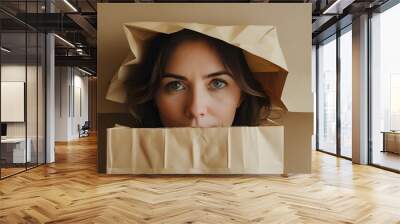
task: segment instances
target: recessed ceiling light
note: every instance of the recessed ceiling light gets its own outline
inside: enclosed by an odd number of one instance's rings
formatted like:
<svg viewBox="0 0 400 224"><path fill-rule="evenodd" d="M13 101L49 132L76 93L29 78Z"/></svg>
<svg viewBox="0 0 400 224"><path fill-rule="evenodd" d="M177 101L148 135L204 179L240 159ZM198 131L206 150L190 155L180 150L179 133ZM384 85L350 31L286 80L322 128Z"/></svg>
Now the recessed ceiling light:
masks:
<svg viewBox="0 0 400 224"><path fill-rule="evenodd" d="M3 51L7 53L10 53L12 51L4 47L1 47L1 51Z"/></svg>
<svg viewBox="0 0 400 224"><path fill-rule="evenodd" d="M340 0L337 0L327 8L324 10L322 14L326 14L331 12L331 10L335 8L336 6L337 8L337 4L338 4Z"/></svg>
<svg viewBox="0 0 400 224"><path fill-rule="evenodd" d="M77 67L78 69L79 70L84 73L90 76L94 75L93 74L85 70L80 68L81 67Z"/></svg>
<svg viewBox="0 0 400 224"><path fill-rule="evenodd" d="M343 9L350 5L355 0L335 0L329 7L324 10L322 14L339 14L343 13Z"/></svg>
<svg viewBox="0 0 400 224"><path fill-rule="evenodd" d="M63 0L65 4L67 4L73 11L78 12L78 10L67 0Z"/></svg>
<svg viewBox="0 0 400 224"><path fill-rule="evenodd" d="M56 34L53 35L56 37L66 44L73 48L75 48L75 45L74 45L70 42L60 36Z"/></svg>

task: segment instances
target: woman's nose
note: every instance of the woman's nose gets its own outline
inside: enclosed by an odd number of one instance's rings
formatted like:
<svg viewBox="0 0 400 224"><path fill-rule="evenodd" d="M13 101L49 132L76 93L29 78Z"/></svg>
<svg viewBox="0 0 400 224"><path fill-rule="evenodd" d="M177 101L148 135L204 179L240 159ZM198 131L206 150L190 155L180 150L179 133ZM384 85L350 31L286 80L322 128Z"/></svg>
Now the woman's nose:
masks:
<svg viewBox="0 0 400 224"><path fill-rule="evenodd" d="M192 90L188 100L188 103L186 109L186 114L188 117L190 119L199 121L207 115L207 98L203 91L199 88Z"/></svg>

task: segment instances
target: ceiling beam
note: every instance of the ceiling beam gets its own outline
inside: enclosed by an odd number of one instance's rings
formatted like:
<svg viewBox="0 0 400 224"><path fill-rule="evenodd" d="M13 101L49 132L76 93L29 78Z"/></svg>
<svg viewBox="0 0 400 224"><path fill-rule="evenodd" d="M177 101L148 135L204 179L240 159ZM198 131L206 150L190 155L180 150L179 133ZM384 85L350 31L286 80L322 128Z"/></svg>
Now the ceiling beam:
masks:
<svg viewBox="0 0 400 224"><path fill-rule="evenodd" d="M55 65L58 66L78 66L87 67L94 71L96 70L97 64L96 58L95 58L88 56L55 56Z"/></svg>
<svg viewBox="0 0 400 224"><path fill-rule="evenodd" d="M67 16L83 29L90 37L90 38L95 39L97 38L97 32L96 28L91 25L86 18L79 14L68 14Z"/></svg>

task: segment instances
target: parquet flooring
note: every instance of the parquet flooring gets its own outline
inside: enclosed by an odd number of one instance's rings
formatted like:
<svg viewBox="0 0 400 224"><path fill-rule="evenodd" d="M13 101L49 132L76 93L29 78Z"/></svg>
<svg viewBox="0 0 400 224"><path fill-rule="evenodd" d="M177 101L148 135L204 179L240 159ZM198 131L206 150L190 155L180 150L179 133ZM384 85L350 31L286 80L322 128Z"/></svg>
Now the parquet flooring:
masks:
<svg viewBox="0 0 400 224"><path fill-rule="evenodd" d="M6 177L17 173L25 170L25 167L21 168L17 167L19 168L7 168L9 167L5 168L3 168L5 167L1 168L1 173L2 177Z"/></svg>
<svg viewBox="0 0 400 224"><path fill-rule="evenodd" d="M36 168L4 180L0 181L0 223L373 223L400 223L400 175L369 166L354 165L349 161L318 152L313 152L313 174L292 175L287 178L279 176L132 176L125 175L111 176L96 173L96 137L90 137L66 144L56 144L56 163Z"/></svg>

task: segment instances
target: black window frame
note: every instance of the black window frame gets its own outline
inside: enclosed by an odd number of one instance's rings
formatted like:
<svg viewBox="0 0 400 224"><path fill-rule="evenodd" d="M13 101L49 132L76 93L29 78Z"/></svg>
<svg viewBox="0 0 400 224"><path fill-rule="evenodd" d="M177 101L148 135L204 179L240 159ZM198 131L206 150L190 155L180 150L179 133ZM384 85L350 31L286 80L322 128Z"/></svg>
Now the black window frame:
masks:
<svg viewBox="0 0 400 224"><path fill-rule="evenodd" d="M342 155L341 150L341 130L340 105L341 101L340 92L341 71L340 62L340 37L344 34L352 31L352 26L351 17L344 17L343 27L336 26L336 32L319 41L316 45L316 52L315 50L316 58L316 67L315 71L316 89L316 134L316 151L322 152L331 155L346 159L351 161L352 158ZM325 44L331 41L336 41L336 94L336 153L329 152L319 147L319 116L320 115L319 106L319 53L318 49L323 42Z"/></svg>

